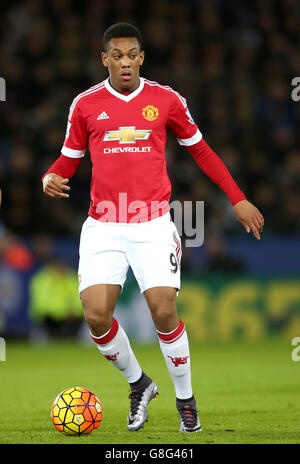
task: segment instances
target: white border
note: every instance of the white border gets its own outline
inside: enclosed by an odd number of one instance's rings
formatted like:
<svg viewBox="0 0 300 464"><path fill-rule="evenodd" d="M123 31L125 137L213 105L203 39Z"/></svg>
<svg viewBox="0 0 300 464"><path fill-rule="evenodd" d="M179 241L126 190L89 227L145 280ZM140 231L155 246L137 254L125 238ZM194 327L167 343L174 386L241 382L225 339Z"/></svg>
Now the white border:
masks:
<svg viewBox="0 0 300 464"><path fill-rule="evenodd" d="M189 146L193 145L197 143L202 139L202 135L199 129L198 128L194 136L190 137L191 138L181 139L177 138L178 143L183 146Z"/></svg>
<svg viewBox="0 0 300 464"><path fill-rule="evenodd" d="M143 90L144 86L144 79L140 77L140 83L136 90L132 92L128 95L125 95L117 91L111 86L109 82L109 78L108 78L104 81L106 89L113 95L118 98L126 102L128 102L132 100L134 98Z"/></svg>
<svg viewBox="0 0 300 464"><path fill-rule="evenodd" d="M63 146L61 152L64 156L66 156L70 158L80 158L84 157L86 149L82 150L77 150L69 148L64 145Z"/></svg>

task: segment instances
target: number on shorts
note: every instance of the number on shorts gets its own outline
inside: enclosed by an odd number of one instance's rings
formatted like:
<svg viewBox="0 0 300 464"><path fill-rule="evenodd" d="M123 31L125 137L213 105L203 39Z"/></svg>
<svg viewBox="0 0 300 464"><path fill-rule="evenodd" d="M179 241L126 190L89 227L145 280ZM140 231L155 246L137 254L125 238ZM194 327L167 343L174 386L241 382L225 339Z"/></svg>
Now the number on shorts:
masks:
<svg viewBox="0 0 300 464"><path fill-rule="evenodd" d="M172 267L171 270L172 273L176 273L178 269L178 264L175 256L172 252L170 255L170 262Z"/></svg>

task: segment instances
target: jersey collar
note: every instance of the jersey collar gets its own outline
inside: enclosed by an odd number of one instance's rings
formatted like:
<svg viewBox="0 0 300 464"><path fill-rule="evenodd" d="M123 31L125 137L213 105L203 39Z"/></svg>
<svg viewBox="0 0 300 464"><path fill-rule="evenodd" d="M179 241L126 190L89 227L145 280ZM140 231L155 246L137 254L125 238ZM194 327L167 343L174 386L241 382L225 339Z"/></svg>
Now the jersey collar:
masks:
<svg viewBox="0 0 300 464"><path fill-rule="evenodd" d="M144 84L144 79L140 77L140 83L136 90L127 95L125 95L117 91L111 86L109 82L109 78L108 77L105 81L105 86L108 91L113 95L118 98L126 102L128 102L132 100L134 98L143 90Z"/></svg>

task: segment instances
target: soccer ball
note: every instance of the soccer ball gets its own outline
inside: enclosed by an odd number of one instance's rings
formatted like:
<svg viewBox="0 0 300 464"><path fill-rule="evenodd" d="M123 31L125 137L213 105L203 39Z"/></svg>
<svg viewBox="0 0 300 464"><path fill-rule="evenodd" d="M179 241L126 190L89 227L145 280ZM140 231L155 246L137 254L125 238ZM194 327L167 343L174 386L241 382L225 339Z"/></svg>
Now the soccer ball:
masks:
<svg viewBox="0 0 300 464"><path fill-rule="evenodd" d="M55 399L51 408L51 416L53 424L57 430L67 435L75 435L79 436L83 434L87 434L98 428L102 420L102 406L100 400L92 392L85 388L79 387L72 387L62 391Z"/></svg>

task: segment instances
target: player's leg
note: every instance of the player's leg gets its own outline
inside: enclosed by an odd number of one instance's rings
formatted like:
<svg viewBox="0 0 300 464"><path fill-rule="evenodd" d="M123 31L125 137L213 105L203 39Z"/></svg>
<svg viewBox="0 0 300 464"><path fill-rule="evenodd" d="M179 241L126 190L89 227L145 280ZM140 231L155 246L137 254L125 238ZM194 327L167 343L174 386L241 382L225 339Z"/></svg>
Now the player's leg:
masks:
<svg viewBox="0 0 300 464"><path fill-rule="evenodd" d="M170 287L154 287L146 290L144 294L152 316L157 331L160 347L174 385L176 396L176 405L179 413L180 423L180 431L185 432L194 432L201 431L201 427L197 411L195 399L193 393L191 381L191 369L189 343L184 323L178 318L176 303L176 295L177 289Z"/></svg>
<svg viewBox="0 0 300 464"><path fill-rule="evenodd" d="M142 370L133 352L126 334L113 315L118 298L125 281L129 265L126 255L126 247L121 238L120 228L88 218L83 225L80 239L79 284L79 290L84 310L85 318L89 326L91 335L102 355L122 373L128 381L131 388L131 430L137 430L142 427L147 418L147 404L157 391L156 385L151 388L152 381ZM140 395L142 390L144 394Z"/></svg>
<svg viewBox="0 0 300 464"><path fill-rule="evenodd" d="M103 284L99 284L88 287L80 293L86 322L89 326L91 335L102 355L122 373L128 381L131 389L130 400L131 398L131 406L129 415L127 419L127 426L129 431L135 431L141 428L148 419L148 414L147 407L149 402L158 392L157 386L154 383L142 370L134 354L127 336L125 332L113 315L116 304L121 291L121 286L117 285Z"/></svg>
<svg viewBox="0 0 300 464"><path fill-rule="evenodd" d="M155 288L150 288L144 292L144 295L151 313L152 318L154 323L157 330L163 333L167 333L171 332L176 329L179 324L179 318L177 313L176 296L177 289L170 287L153 287Z"/></svg>
<svg viewBox="0 0 300 464"><path fill-rule="evenodd" d="M184 324L178 317L176 303L176 293L180 287L180 272L181 242L175 225L170 219L170 214L161 217L140 225L136 232L137 239L132 245L128 258L141 290L145 297L151 312L157 331L160 347L172 379L175 389L177 406L180 416L180 431L199 431L201 428L197 412L191 384L191 376L189 344ZM184 416L184 425L182 425L181 409L188 411Z"/></svg>
<svg viewBox="0 0 300 464"><path fill-rule="evenodd" d="M88 287L82 291L81 290L80 296L84 312L84 316L91 333L95 337L101 337L111 329L113 321L113 315L117 301L121 292L121 286L113 284L97 284Z"/></svg>
<svg viewBox="0 0 300 464"><path fill-rule="evenodd" d="M91 335L102 355L106 357L127 379L129 383L134 383L142 376L142 371L131 348L130 343L126 334L113 315L116 304L121 291L121 285L105 284L97 284L89 287L83 290L80 295L84 311L85 320L89 326Z"/></svg>

